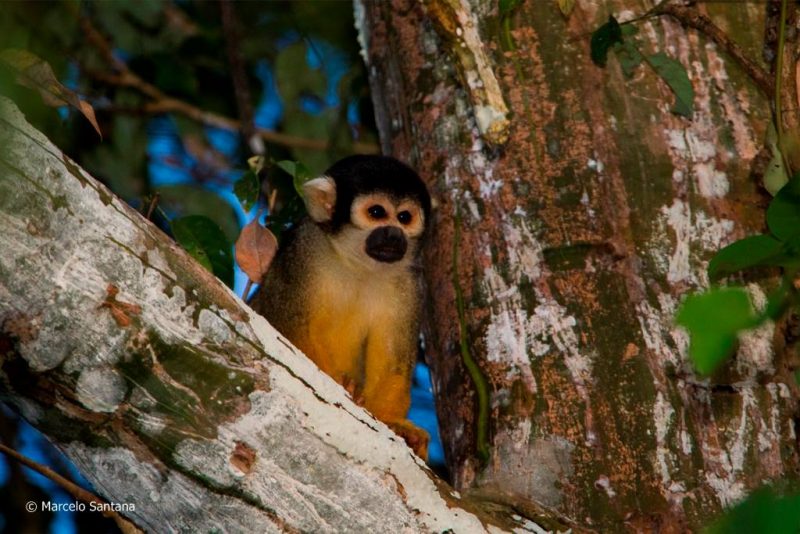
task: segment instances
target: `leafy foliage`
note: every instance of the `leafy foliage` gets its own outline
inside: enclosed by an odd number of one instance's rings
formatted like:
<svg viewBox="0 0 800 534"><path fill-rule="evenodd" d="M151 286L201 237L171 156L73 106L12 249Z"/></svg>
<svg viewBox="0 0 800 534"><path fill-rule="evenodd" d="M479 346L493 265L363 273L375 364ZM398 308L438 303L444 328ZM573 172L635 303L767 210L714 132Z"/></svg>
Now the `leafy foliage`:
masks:
<svg viewBox="0 0 800 534"><path fill-rule="evenodd" d="M258 200L261 186L260 180L257 175L253 170L247 170L242 175L234 184L234 192L246 212L249 212L251 208L255 205Z"/></svg>
<svg viewBox="0 0 800 534"><path fill-rule="evenodd" d="M646 61L669 86L676 98L672 111L674 113L688 118L692 118L693 108L694 91L691 82L685 69L681 63L667 56L664 53L660 52L645 57Z"/></svg>
<svg viewBox="0 0 800 534"><path fill-rule="evenodd" d="M36 55L26 50L14 49L7 49L0 52L0 62L15 72L19 84L37 91L46 105L56 107L70 105L81 113L90 123L101 137L102 135L96 119L94 110L88 102L81 100L77 94L63 85L57 78L51 66Z"/></svg>
<svg viewBox="0 0 800 534"><path fill-rule="evenodd" d="M738 332L758 325L759 320L753 309L747 292L741 288L717 288L704 293L689 296L682 305L675 319L679 325L686 327L689 332L691 342L689 352L691 358L698 372L705 375L711 374L732 352L735 346Z"/></svg>
<svg viewBox="0 0 800 534"><path fill-rule="evenodd" d="M713 281L750 267L763 266L780 266L785 256L783 252L784 247L782 242L769 235L756 235L739 240L718 251L709 264L708 271L709 278Z"/></svg>
<svg viewBox="0 0 800 534"><path fill-rule="evenodd" d="M691 341L689 355L697 371L702 374L710 374L719 367L732 352L739 331L757 326L767 319L776 319L794 300L796 291L792 280L800 265L800 173L787 183L773 199L767 211L767 222L772 234L751 236L735 242L721 249L712 259L708 268L709 278L714 281L742 270L760 266L784 267L784 281L780 288L771 296L766 310L760 314L754 314L745 290L736 287L712 289L704 293L693 295L686 299L677 314L676 321L689 331Z"/></svg>
<svg viewBox="0 0 800 534"><path fill-rule="evenodd" d="M294 188L298 195L303 196L303 191L302 187L305 182L309 180L312 176L311 172L301 163L294 161L284 160L276 163L277 166L291 176Z"/></svg>
<svg viewBox="0 0 800 534"><path fill-rule="evenodd" d="M591 38L591 60L598 66L605 67L609 50L616 44L622 44L623 38L621 28L616 18L610 15L608 22L603 25L593 32Z"/></svg>
<svg viewBox="0 0 800 534"><path fill-rule="evenodd" d="M706 529L706 534L750 534L756 532L774 534L794 534L800 531L800 494L796 493L782 494L771 487L766 486L752 493L743 501L724 514Z"/></svg>
<svg viewBox="0 0 800 534"><path fill-rule="evenodd" d="M228 287L233 287L233 259L231 251L231 245L220 228L210 219L204 216L192 215L173 220L171 226L174 237L183 248L200 263L224 282Z"/></svg>
<svg viewBox="0 0 800 534"><path fill-rule="evenodd" d="M774 196L789 180L788 172L785 165L783 155L778 145L777 133L774 125L771 121L767 130L766 143L771 152L771 157L764 174L764 186L770 194Z"/></svg>
<svg viewBox="0 0 800 534"><path fill-rule="evenodd" d="M193 185L168 185L155 188L160 197L159 203L167 212L182 215L201 215L213 221L222 231L229 243L236 239L239 229L235 209L217 194L204 188Z"/></svg>
<svg viewBox="0 0 800 534"><path fill-rule="evenodd" d="M773 199L768 208L766 216L768 226L771 232L778 238L785 241L795 241L800 235L800 174L798 174L783 187L778 192Z"/></svg>
<svg viewBox="0 0 800 534"><path fill-rule="evenodd" d="M611 15L607 23L595 30L591 37L591 59L598 67L605 67L609 51L613 51L619 60L622 71L626 78L631 78L640 64L645 63L668 85L675 96L675 100L671 112L691 119L693 111L694 90L685 68L680 62L668 56L662 52L646 55L641 53L633 37L638 32L631 22L622 25Z"/></svg>

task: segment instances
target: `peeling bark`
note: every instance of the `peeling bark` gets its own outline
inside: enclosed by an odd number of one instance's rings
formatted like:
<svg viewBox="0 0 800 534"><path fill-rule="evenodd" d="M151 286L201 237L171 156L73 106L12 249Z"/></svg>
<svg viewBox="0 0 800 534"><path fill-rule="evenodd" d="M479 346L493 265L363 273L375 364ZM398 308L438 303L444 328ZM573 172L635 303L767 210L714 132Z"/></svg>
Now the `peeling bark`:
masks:
<svg viewBox="0 0 800 534"><path fill-rule="evenodd" d="M60 448L110 503L134 505L121 513L146 531L226 532L299 531L327 532L496 531L518 528L536 533L538 526L504 513L490 515L474 507L435 477L395 434L348 398L345 392L166 236L92 178L27 123L9 100L0 99L0 372L0 399L13 407Z"/></svg>
<svg viewBox="0 0 800 534"><path fill-rule="evenodd" d="M625 80L615 59L603 70L589 59L589 35L613 14L623 21L645 12L652 3L630 0L580 1L566 21L555 2L524 2L511 18L506 36L494 2L471 0L448 1L461 11L455 19L477 31L510 112L509 142L499 149L486 142L467 86L470 74L458 71L452 33L442 37L438 15L416 0L358 3L356 11L367 58L384 150L410 161L428 181L439 201L432 241L426 252L430 305L426 342L448 463L457 489L524 510L537 505L557 510L581 525L602 530L695 528L763 482L800 469L793 418L798 394L782 329L769 324L745 337L733 366L712 382L696 377L686 359L687 337L672 321L682 296L709 285L705 268L714 251L738 238L763 231L766 196L754 179L770 107L756 86L710 40L664 16L639 23L645 53L663 51L686 66L696 94L692 121L670 114L673 94L652 72L642 68L633 80ZM714 19L752 58L759 58L764 6L743 4L733 8L710 6ZM465 327L473 358L490 384L490 460L483 464L476 453L476 397L459 348L460 331ZM466 317L457 317L453 273L467 302ZM454 243L456 215L461 214L460 243ZM751 283L754 300L763 299L764 289ZM455 265L451 254L457 245L460 255Z"/></svg>

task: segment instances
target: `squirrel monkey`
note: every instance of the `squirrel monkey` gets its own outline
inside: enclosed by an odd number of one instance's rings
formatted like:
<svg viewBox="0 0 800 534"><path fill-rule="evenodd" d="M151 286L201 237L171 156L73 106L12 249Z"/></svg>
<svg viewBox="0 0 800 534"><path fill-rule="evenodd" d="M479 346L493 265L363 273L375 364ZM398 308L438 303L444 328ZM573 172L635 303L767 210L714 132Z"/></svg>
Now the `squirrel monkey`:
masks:
<svg viewBox="0 0 800 534"><path fill-rule="evenodd" d="M309 215L287 234L260 287L250 305L317 364L321 369L346 388L354 399L406 440L420 457L427 459L428 434L407 420L413 369L417 355L422 293L419 259L420 242L425 232L431 208L431 200L425 184L412 169L394 158L364 155L347 157L334 164L322 175L303 184L304 200Z"/></svg>

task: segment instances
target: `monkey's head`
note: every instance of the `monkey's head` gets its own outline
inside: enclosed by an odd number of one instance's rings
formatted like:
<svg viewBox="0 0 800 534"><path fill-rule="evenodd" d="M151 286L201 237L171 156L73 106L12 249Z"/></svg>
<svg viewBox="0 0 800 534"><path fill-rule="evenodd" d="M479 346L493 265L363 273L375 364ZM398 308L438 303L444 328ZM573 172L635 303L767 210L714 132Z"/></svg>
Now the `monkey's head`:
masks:
<svg viewBox="0 0 800 534"><path fill-rule="evenodd" d="M430 213L431 201L425 184L410 167L392 157L359 155L342 159L329 168L322 176L304 183L305 203L310 216L326 234L334 248L348 260L367 268L384 267L388 264L406 266L415 259L419 242L425 231Z"/></svg>

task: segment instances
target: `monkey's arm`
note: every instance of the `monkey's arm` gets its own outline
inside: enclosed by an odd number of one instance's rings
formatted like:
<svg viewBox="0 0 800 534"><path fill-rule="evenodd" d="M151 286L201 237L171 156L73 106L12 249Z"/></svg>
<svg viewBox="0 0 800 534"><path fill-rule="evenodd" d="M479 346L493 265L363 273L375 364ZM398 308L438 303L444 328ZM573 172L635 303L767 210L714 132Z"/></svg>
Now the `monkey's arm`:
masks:
<svg viewBox="0 0 800 534"><path fill-rule="evenodd" d="M427 460L428 433L407 420L407 415L410 405L410 394L414 366L417 354L419 324L416 316L410 317L416 311L413 307L399 306L394 310L406 317L387 316L370 330L366 345L363 396L364 406L378 418L403 437L420 457Z"/></svg>

